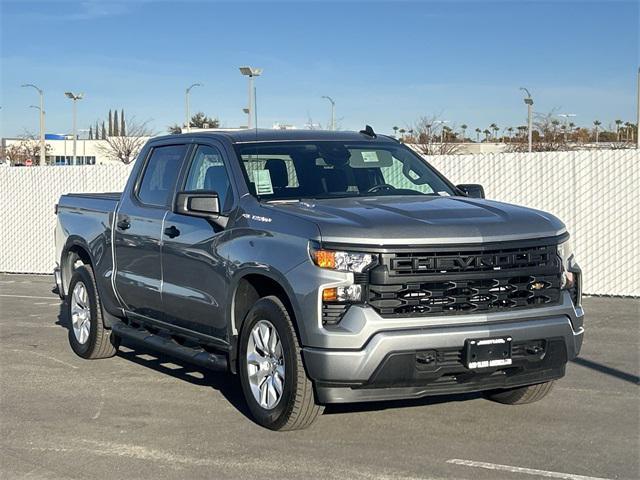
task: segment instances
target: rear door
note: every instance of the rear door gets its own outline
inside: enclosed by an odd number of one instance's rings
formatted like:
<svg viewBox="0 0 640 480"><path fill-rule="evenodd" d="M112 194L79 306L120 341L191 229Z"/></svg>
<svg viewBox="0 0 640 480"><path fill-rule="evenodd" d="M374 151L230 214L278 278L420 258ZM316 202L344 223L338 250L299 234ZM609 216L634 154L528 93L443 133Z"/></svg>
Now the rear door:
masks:
<svg viewBox="0 0 640 480"><path fill-rule="evenodd" d="M170 323L218 338L222 340L226 338L225 304L228 291L227 267L226 260L221 252L226 234L224 229L210 220L169 212L165 218L162 245L162 257L163 279L162 292L166 322ZM193 150L192 157L178 191L214 191L219 194L221 212L228 215L232 211L235 197L222 145L212 140L204 144L196 145Z"/></svg>
<svg viewBox="0 0 640 480"><path fill-rule="evenodd" d="M162 310L161 287L162 281L161 258L162 224L172 202L176 181L190 145L180 144L160 145L151 148L141 172L133 188L129 188L123 197L117 213L114 244L116 264L115 286L118 294L130 312L158 320L162 320Z"/></svg>

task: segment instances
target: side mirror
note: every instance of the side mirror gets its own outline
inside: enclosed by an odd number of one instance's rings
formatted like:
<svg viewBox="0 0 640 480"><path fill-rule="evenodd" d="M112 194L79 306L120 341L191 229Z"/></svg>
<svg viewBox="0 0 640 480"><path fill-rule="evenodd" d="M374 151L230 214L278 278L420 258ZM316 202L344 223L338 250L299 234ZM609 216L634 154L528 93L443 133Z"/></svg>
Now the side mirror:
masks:
<svg viewBox="0 0 640 480"><path fill-rule="evenodd" d="M216 221L220 215L220 211L219 198L217 193L212 191L186 191L177 193L175 208L175 212L180 214L208 218Z"/></svg>
<svg viewBox="0 0 640 480"><path fill-rule="evenodd" d="M473 198L480 198L485 199L485 193L482 185L476 184L461 184L456 187L468 197Z"/></svg>

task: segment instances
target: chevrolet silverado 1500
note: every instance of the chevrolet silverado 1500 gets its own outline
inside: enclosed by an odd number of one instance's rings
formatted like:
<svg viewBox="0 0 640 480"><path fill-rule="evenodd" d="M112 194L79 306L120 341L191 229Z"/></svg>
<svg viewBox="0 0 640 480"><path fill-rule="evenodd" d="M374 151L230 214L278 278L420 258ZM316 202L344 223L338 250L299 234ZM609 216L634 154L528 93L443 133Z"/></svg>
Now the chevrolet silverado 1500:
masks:
<svg viewBox="0 0 640 480"><path fill-rule="evenodd" d="M72 349L84 359L114 356L121 339L134 339L188 362L237 375L250 410L258 423L274 430L303 428L311 424L326 404L415 398L428 395L477 391L498 402L515 405L538 400L548 393L554 380L564 376L566 363L578 355L582 342L581 272L571 251L569 235L561 221L548 213L485 199L481 185L453 185L410 148L369 128L360 132L246 130L231 132L205 132L152 138L141 151L123 193L62 195L58 205L56 282L70 319L69 338Z"/></svg>

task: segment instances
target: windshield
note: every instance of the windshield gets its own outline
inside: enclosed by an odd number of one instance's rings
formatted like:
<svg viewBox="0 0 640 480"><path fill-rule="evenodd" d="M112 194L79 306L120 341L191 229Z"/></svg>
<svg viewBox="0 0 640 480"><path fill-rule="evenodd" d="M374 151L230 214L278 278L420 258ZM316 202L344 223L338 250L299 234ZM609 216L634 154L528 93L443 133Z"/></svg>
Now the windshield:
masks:
<svg viewBox="0 0 640 480"><path fill-rule="evenodd" d="M262 200L292 200L304 198L315 198L355 197L379 195L454 195L452 188L419 156L403 146L389 143L350 143L330 141L312 142L272 142L246 144L237 146L251 194Z"/></svg>

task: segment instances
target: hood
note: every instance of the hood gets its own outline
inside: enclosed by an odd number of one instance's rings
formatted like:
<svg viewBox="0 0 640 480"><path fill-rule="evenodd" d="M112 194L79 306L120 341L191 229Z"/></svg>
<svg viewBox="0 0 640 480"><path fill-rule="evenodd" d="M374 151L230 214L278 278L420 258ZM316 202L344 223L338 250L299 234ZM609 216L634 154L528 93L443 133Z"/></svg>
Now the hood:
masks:
<svg viewBox="0 0 640 480"><path fill-rule="evenodd" d="M397 197L367 197L313 200L283 204L271 204L272 208L312 221L318 226L323 242L375 245L426 245L493 242L558 236L566 231L564 224L552 215L541 211L499 202L461 197L409 196Z"/></svg>

